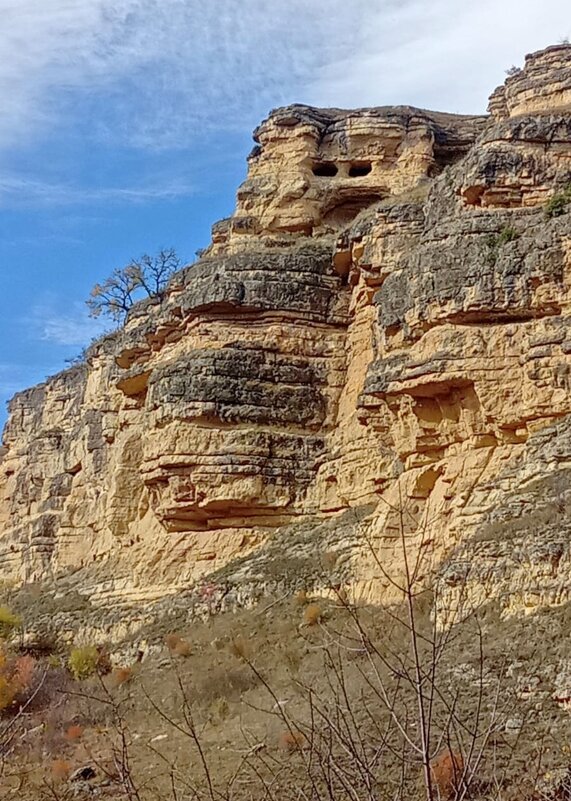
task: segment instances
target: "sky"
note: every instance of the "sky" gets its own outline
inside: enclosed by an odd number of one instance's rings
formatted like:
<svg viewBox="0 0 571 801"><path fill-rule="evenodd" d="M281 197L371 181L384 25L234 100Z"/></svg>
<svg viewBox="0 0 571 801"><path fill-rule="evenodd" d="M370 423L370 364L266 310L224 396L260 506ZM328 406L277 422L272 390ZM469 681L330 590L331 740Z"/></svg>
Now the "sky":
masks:
<svg viewBox="0 0 571 801"><path fill-rule="evenodd" d="M483 113L491 90L504 81L506 68L522 65L524 54L571 37L571 8L566 0L346 0L0 0L0 430L6 418L5 403L12 394L60 370L107 326L88 316L85 300L94 284L139 255L172 246L186 263L193 260L196 250L208 245L211 223L232 213L236 188L245 177L246 157L252 145L251 132L273 107L296 102L352 108L370 105L403 104L461 113Z"/></svg>

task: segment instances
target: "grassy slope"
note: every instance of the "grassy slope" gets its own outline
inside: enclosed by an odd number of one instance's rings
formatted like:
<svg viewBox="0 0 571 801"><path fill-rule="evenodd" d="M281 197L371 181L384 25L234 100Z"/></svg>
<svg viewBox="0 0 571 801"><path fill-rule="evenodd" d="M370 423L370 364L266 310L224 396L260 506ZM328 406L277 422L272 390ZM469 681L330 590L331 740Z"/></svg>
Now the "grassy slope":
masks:
<svg viewBox="0 0 571 801"><path fill-rule="evenodd" d="M370 797L366 777L373 783L375 798L393 798L401 783L401 797L421 797L419 756L404 745L379 695L380 682L396 694L395 710L411 739L418 742L414 697L405 681L397 682L384 663L409 665L410 650L406 628L381 609L360 609L357 628L353 612L339 603L319 602L319 610L304 596L283 600L265 599L254 609L220 615L178 633L187 645L171 653L161 640L151 643L145 660L132 666L132 679L117 687L117 674L67 685L63 694L55 693L48 706L23 716L13 752L6 761L2 797L34 800L91 797L88 787L96 788L100 797L153 799L211 797L194 731L199 739L215 797L288 799L300 793L328 798L324 768L332 759L342 772L331 780L334 800L351 797L342 775L363 799ZM566 769L571 732L561 693L566 694L561 678L569 661L568 639L571 609L564 607L521 619L500 620L493 607L480 611L479 618L460 624L444 648L438 668L433 750L440 748L436 733L444 726L452 700L460 722L450 734L469 750L469 730L476 727L479 700L481 708L478 744L486 743L473 791L479 796L498 797L497 783L501 784L501 798L531 797L534 784L545 783L545 773ZM423 638L431 636L428 602L418 612L423 664L430 665L430 650ZM57 775L85 765L93 765L97 777L83 786ZM123 734L133 783L130 792L120 770ZM81 735L69 738L70 726L78 726Z"/></svg>

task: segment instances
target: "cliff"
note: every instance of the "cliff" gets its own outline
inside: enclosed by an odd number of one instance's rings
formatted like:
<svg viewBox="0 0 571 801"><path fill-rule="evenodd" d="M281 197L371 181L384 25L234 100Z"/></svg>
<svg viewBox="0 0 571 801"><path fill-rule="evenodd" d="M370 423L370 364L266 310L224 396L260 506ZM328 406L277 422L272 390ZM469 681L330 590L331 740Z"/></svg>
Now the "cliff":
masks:
<svg viewBox="0 0 571 801"><path fill-rule="evenodd" d="M467 579L473 597L498 598L505 613L569 601L571 428L571 205L566 206L571 178L571 45L560 45L535 54L491 96L489 116L465 117L398 106L345 111L292 106L272 112L257 130L246 182L239 188L235 215L213 226L212 243L197 262L173 277L164 298L136 305L123 328L90 347L85 363L13 397L0 465L0 575L16 585L39 582L57 596L74 589L89 605L105 637L137 630L147 609L170 597L172 606L208 585L221 607L245 603L268 587L320 586L319 556L334 551L340 580L357 599L382 602L394 593L390 577L402 568L401 537L441 575L448 603ZM63 613L57 625L74 627ZM137 609L129 618L116 610Z"/></svg>

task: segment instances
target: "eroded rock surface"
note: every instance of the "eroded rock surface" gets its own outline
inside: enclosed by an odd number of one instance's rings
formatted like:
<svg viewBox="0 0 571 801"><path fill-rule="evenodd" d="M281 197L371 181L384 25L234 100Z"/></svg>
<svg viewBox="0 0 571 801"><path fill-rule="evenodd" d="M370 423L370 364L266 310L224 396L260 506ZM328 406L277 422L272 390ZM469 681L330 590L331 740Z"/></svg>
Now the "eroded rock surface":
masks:
<svg viewBox="0 0 571 801"><path fill-rule="evenodd" d="M212 243L198 263L175 276L164 298L135 306L124 328L90 348L87 362L13 398L0 463L0 569L4 578L27 582L77 572L77 584L96 607L156 600L237 565L237 575L249 586L266 582L260 555L277 536L282 543L302 525L320 531L342 519L338 541L328 538L327 549L342 550L347 580L356 595L373 601L391 597L391 577L402 568L402 542L440 568L449 600L469 568L472 595L500 598L508 610L569 601L569 506L567 482L571 461L571 205L551 203L571 182L571 46L562 45L528 56L524 67L491 96L491 117L462 117L402 107L344 111L293 106L273 112L255 133L256 143L233 217L214 226ZM316 560L322 545L316 532Z"/></svg>

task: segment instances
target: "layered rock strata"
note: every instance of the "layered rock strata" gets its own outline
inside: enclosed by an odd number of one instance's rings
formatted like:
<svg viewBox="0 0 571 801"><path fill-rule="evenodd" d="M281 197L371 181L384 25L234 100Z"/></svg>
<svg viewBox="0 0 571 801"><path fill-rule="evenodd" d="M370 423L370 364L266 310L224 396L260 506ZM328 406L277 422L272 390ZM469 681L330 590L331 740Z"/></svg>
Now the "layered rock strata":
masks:
<svg viewBox="0 0 571 801"><path fill-rule="evenodd" d="M0 564L3 577L28 582L76 572L77 583L96 605L151 601L237 566L245 583L259 574L260 556L277 535L282 543L301 526L344 523L326 547L343 553L345 576L356 596L369 600L389 599L403 564L403 548L441 573L447 606L469 585L473 598L499 598L509 610L567 601L570 571L567 475L571 461L571 216L565 191L571 183L571 46L562 45L528 56L524 67L491 96L490 117L462 117L402 107L344 111L293 106L273 112L254 134L257 142L233 217L214 226L212 243L198 262L175 276L164 297L136 305L123 328L91 347L85 363L13 398L0 466ZM324 546L315 536L316 559Z"/></svg>

